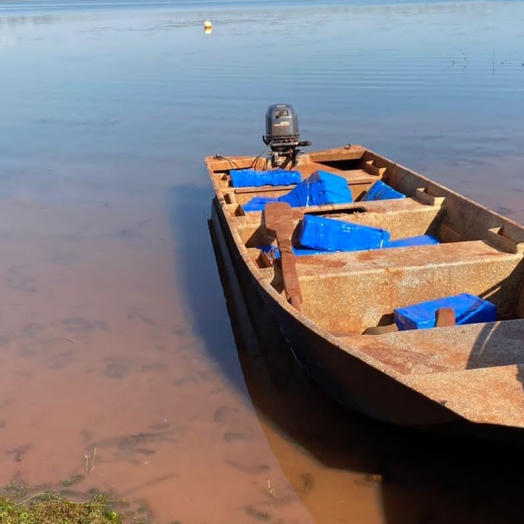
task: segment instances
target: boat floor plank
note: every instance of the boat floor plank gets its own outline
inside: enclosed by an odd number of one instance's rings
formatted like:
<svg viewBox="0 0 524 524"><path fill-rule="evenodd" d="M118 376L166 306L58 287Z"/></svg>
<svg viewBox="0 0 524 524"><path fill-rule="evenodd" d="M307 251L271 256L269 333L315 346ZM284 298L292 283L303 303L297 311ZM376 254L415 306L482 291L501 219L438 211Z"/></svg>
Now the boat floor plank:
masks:
<svg viewBox="0 0 524 524"><path fill-rule="evenodd" d="M507 426L524 427L524 364L487 368L483 368L411 377L408 384L411 388L436 401L468 420L476 423L495 424Z"/></svg>
<svg viewBox="0 0 524 524"><path fill-rule="evenodd" d="M386 366L402 374L409 375L431 374L455 371L524 364L524 349L522 345L524 338L524 320L518 319L492 323L463 325L454 327L419 330L401 331L374 336L370 335L341 337L342 341L377 360Z"/></svg>

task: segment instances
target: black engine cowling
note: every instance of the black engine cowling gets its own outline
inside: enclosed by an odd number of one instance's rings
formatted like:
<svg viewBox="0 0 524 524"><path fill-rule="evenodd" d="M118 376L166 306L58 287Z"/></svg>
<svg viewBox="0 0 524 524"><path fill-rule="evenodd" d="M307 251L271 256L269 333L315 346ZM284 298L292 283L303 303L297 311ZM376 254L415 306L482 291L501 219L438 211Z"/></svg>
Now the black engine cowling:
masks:
<svg viewBox="0 0 524 524"><path fill-rule="evenodd" d="M266 110L266 134L263 138L265 144L271 147L294 146L298 145L299 133L298 117L291 104L273 104Z"/></svg>

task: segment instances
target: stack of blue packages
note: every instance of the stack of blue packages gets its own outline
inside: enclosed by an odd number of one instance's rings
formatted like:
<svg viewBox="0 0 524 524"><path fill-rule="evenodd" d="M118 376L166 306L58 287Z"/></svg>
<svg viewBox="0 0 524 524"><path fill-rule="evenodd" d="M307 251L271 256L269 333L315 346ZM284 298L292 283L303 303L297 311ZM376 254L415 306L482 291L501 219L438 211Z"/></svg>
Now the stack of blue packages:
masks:
<svg viewBox="0 0 524 524"><path fill-rule="evenodd" d="M290 171L279 168L265 171L258 171L254 169L246 169L230 170L231 183L233 187L260 187L266 185L270 185L274 186L279 185L286 185L297 184L301 182L301 175L299 171Z"/></svg>
<svg viewBox="0 0 524 524"><path fill-rule="evenodd" d="M275 201L286 202L292 207L303 207L319 205L348 203L352 203L352 195L345 178L333 174L318 170L303 181L297 184L295 188L288 193L276 199L268 197L255 197L247 203L242 205L243 211L259 211L263 210L266 203ZM291 171L283 171L287 174Z"/></svg>
<svg viewBox="0 0 524 524"><path fill-rule="evenodd" d="M279 201L286 202L292 207L301 207L321 205L351 203L352 201L352 195L346 179L340 176L318 170L299 184L291 191L285 195L279 197Z"/></svg>
<svg viewBox="0 0 524 524"><path fill-rule="evenodd" d="M298 238L300 245L311 249L320 249L328 251L350 251L374 249L384 247L389 242L389 232L378 228L332 219L311 215L305 215L301 223Z"/></svg>
<svg viewBox="0 0 524 524"><path fill-rule="evenodd" d="M439 243L438 239L430 235L419 235L421 236L408 237L390 241L384 247L388 248L405 247L425 245L433 245Z"/></svg>
<svg viewBox="0 0 524 524"><path fill-rule="evenodd" d="M431 328L435 327L435 320L436 313L439 308L452 308L455 313L455 319L456 325L460 325L496 321L496 306L488 301L470 294L463 293L458 295L449 297L445 297L434 300L395 309L394 312L394 322L400 330L423 329Z"/></svg>
<svg viewBox="0 0 524 524"><path fill-rule="evenodd" d="M364 195L361 200L362 201L384 200L389 199L396 199L405 198L405 195L395 190L380 180L377 180Z"/></svg>

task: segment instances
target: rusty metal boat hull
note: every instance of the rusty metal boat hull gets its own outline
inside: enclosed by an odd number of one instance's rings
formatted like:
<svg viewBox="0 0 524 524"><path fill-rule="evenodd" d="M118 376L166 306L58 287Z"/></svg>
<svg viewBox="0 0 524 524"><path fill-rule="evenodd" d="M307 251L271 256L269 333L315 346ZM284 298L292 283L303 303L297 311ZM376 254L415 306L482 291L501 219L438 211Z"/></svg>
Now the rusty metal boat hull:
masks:
<svg viewBox="0 0 524 524"><path fill-rule="evenodd" d="M221 239L221 250L230 257L241 284L254 326L285 339L290 350L311 378L335 400L347 407L376 419L403 426L451 426L464 423L473 427L524 428L524 395L520 370L524 365L524 325L521 316L524 229L520 226L417 174L357 145L315 153L300 162L299 168L305 178L320 164L333 172L345 175L356 200L355 204L295 210L296 216L309 212L331 215L359 208L359 220L375 224L385 217L400 231L409 227L411 219L438 233L444 247L374 253L318 255L297 262L300 281L304 288L304 301L315 301L311 292L331 291L334 308L325 307L329 300L319 299L319 306L305 304L301 312L290 304L278 281L278 268L266 267L257 256L255 246L261 234L266 235L260 215L243 213L239 202L247 192L230 188L227 173L233 167L246 167L257 161L253 158L207 158L206 163L215 191L212 207L212 222ZM496 302L503 314L498 321L484 324L438 328L410 333L389 333L376 336L362 335L363 329L372 317L361 310L373 300L356 289L351 300L341 299L336 291L356 274L361 275L370 294L380 292L389 298L385 301L376 296L375 324L404 299L401 295L406 285L416 279L423 298L445 291L451 293L470 291L481 295L485 288L493 294L483 294ZM359 195L372 184L372 177L379 177L407 194L410 203L359 205ZM344 332L335 311L348 307L348 330ZM285 189L261 188L247 194L274 194ZM361 162L377 164L378 168L363 171ZM427 281L420 283L425 272Z"/></svg>
<svg viewBox="0 0 524 524"><path fill-rule="evenodd" d="M423 425L451 422L460 419L454 413L418 394L358 359L348 354L281 306L251 273L245 263L223 219L218 201L214 198L211 221L216 233L217 240L220 244L220 256L230 258L241 285L251 323L262 339L283 338L289 350L304 370L332 399L348 408L378 420L402 426Z"/></svg>

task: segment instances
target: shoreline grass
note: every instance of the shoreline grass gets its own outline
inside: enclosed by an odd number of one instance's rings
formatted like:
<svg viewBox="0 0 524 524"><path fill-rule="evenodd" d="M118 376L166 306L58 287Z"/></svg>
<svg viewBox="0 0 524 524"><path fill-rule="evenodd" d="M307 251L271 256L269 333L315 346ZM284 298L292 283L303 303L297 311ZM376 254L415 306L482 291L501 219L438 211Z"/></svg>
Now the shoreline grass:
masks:
<svg viewBox="0 0 524 524"><path fill-rule="evenodd" d="M83 475L76 475L60 484L66 488L56 492L52 487L40 487L29 490L23 481L16 479L8 483L4 488L0 489L0 524L155 524L146 508L140 507L133 511L128 501L114 497L111 493L101 492L95 489L84 492L74 490L70 487L83 479Z"/></svg>

